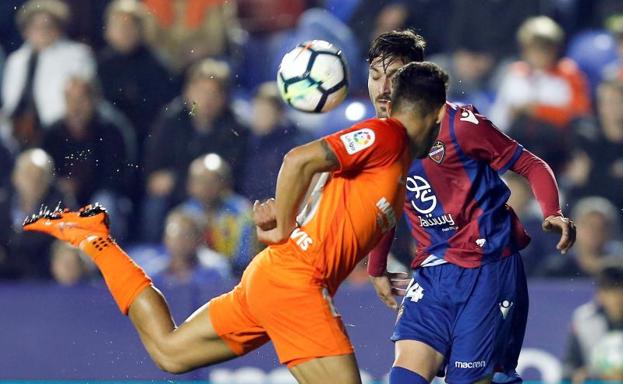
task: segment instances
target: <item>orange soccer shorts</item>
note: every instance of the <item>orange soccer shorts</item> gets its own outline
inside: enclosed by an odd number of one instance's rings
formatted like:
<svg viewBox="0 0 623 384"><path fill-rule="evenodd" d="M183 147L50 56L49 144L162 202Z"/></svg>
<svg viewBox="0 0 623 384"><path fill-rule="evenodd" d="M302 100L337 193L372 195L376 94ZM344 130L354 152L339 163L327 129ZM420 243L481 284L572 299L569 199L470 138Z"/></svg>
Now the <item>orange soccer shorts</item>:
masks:
<svg viewBox="0 0 623 384"><path fill-rule="evenodd" d="M246 269L239 284L231 291L211 300L208 305L212 324L218 334L236 354L243 355L272 340L281 363L291 367L319 357L333 356L353 353L353 349L340 318L333 306L329 295L313 266L305 262L287 244L277 247L267 248L258 255Z"/></svg>

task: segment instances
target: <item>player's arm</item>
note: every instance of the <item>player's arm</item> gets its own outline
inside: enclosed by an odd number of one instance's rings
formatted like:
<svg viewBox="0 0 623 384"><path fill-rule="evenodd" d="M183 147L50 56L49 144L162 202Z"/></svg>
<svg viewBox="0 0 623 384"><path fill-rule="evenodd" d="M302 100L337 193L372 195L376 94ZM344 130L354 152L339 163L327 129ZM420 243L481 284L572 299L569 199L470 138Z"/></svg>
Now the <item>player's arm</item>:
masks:
<svg viewBox="0 0 623 384"><path fill-rule="evenodd" d="M561 238L556 248L564 254L575 243L575 227L572 221L562 215L559 203L559 192L555 177L550 167L543 160L526 150L514 140L498 130L490 121L484 118L475 119L472 113L472 118L460 118L461 127L456 130L456 136L462 149L467 155L486 162L494 169L500 173L511 170L526 178L530 184L534 194L541 207L544 216L543 229L547 231L553 230L561 233Z"/></svg>
<svg viewBox="0 0 623 384"><path fill-rule="evenodd" d="M514 172L526 178L531 186L533 193L541 208L543 214L544 220L542 227L546 231L555 231L561 234L560 240L556 248L564 254L572 247L575 241L576 231L573 221L563 216L560 208L559 199L559 192L556 180L552 170L547 163L527 150L523 150L521 154L510 169Z"/></svg>
<svg viewBox="0 0 623 384"><path fill-rule="evenodd" d="M336 171L340 168L340 163L331 145L324 139L320 139L292 149L284 158L277 180L275 200L260 204L256 203L255 209L257 212L270 211L274 212L276 224L274 228L265 230L258 226L257 231L259 240L267 244L274 244L284 242L290 235L296 226L296 219L297 211L308 189L313 178L316 173Z"/></svg>
<svg viewBox="0 0 623 384"><path fill-rule="evenodd" d="M404 295L409 279L408 274L403 272L388 272L386 269L388 256L395 234L395 228L391 228L393 229L387 232L373 250L368 254L368 266L367 268L371 283L382 302L391 309L398 310L398 304L393 295Z"/></svg>

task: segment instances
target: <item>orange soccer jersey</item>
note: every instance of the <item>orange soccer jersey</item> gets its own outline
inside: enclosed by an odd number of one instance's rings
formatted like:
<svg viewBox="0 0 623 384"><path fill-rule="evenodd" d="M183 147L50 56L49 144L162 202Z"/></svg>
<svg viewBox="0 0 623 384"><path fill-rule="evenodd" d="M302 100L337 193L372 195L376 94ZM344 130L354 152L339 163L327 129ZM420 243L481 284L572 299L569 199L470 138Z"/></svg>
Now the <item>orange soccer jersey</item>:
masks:
<svg viewBox="0 0 623 384"><path fill-rule="evenodd" d="M340 170L331 174L323 174L314 189L306 206L297 219L300 227L293 232L290 239L291 246L305 259L315 265L332 294L358 263L378 242L383 234L396 225L404 195L403 184L409 162L406 132L398 121L390 119L371 119L325 138L336 154L340 163Z"/></svg>
<svg viewBox="0 0 623 384"><path fill-rule="evenodd" d="M230 292L212 300L209 304L211 320L217 333L238 354L243 354L272 339L281 362L291 366L314 358L352 353L352 347L331 300L339 285L357 264L396 223L402 208L404 193L402 186L410 161L406 131L398 121L391 119L370 119L325 138L337 156L341 167L338 171L321 175L297 220L299 227L293 231L288 242L268 247L255 258L244 273L240 283Z"/></svg>

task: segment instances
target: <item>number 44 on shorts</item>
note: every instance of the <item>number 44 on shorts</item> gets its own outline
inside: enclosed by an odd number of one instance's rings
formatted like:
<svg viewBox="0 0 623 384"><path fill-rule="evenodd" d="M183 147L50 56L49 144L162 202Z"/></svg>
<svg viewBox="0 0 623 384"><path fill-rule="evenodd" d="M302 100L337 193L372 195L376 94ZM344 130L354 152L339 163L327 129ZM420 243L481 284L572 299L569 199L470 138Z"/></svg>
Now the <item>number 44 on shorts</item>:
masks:
<svg viewBox="0 0 623 384"><path fill-rule="evenodd" d="M408 290L405 296L406 298L410 298L411 301L416 303L424 297L424 288L421 286L416 282L414 282Z"/></svg>

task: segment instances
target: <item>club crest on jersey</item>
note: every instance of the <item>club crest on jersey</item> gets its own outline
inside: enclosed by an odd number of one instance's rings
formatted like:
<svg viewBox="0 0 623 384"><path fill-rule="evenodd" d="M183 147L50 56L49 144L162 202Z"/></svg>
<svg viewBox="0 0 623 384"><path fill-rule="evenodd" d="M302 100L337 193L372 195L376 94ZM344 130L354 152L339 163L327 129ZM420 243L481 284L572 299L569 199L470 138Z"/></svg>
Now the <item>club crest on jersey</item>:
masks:
<svg viewBox="0 0 623 384"><path fill-rule="evenodd" d="M340 136L340 138L344 145L348 154L351 155L369 147L374 143L375 139L375 135L374 131L368 128L364 128L359 130L351 132L345 134Z"/></svg>
<svg viewBox="0 0 623 384"><path fill-rule="evenodd" d="M441 141L437 140L433 145L429 153L429 155L430 159L431 159L438 164L442 162L445 157L445 144Z"/></svg>

